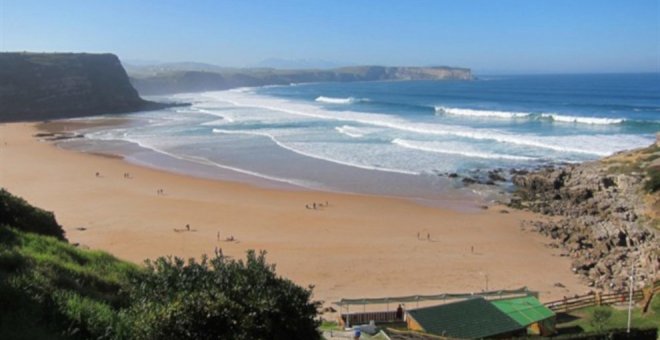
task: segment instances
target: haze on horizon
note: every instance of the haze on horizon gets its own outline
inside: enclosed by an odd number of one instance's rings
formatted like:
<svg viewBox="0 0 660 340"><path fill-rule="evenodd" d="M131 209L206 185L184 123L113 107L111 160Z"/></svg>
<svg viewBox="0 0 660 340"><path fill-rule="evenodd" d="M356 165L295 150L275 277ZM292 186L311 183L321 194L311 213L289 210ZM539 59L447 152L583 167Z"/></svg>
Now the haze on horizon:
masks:
<svg viewBox="0 0 660 340"><path fill-rule="evenodd" d="M173 1L143 2L123 0L101 2L78 0L65 1L0 0L0 51L62 52L108 52L117 54L123 61L152 61L156 63L192 61L231 67L267 66L275 61L288 66L396 65L417 66L443 65L473 68L474 73L585 73L660 72L660 0L618 1L533 1L513 0L491 1L353 1L349 2L323 1Z"/></svg>

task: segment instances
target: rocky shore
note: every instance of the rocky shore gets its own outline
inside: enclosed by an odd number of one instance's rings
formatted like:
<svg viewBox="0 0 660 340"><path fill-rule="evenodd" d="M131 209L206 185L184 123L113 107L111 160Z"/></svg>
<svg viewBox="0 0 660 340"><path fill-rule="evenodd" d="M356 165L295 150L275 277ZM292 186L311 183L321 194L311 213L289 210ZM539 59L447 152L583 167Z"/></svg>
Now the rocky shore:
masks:
<svg viewBox="0 0 660 340"><path fill-rule="evenodd" d="M542 170L514 175L512 179L517 188L509 204L511 207L530 210L548 216L548 219L523 222L522 228L539 232L553 239L549 246L564 249L563 255L572 257L572 270L590 286L601 289L618 290L629 286L629 277L634 267L635 286L639 287L654 281L660 277L660 218L660 191L657 186L660 175L660 146L655 144L647 148L619 153L599 161Z"/></svg>

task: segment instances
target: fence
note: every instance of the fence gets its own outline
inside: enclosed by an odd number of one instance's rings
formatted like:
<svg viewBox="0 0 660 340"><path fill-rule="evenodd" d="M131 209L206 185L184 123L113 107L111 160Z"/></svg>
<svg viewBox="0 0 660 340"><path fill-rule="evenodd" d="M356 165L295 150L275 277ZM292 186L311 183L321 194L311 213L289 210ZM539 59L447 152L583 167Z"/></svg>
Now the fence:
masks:
<svg viewBox="0 0 660 340"><path fill-rule="evenodd" d="M386 323L403 322L402 316L397 318L397 311L390 311L388 312L373 312L353 313L341 314L340 318L341 318L340 322L342 326L352 325L359 324L367 324L373 321L376 323Z"/></svg>
<svg viewBox="0 0 660 340"><path fill-rule="evenodd" d="M617 292L603 294L598 292L591 292L584 295L571 297L566 297L560 300L552 301L546 303L544 305L555 312L569 312L578 309L592 306L609 305L619 303L629 303L630 292L621 291ZM660 280L649 287L641 290L637 290L633 292L632 297L633 302L636 303L643 302L645 311L653 295L660 292Z"/></svg>

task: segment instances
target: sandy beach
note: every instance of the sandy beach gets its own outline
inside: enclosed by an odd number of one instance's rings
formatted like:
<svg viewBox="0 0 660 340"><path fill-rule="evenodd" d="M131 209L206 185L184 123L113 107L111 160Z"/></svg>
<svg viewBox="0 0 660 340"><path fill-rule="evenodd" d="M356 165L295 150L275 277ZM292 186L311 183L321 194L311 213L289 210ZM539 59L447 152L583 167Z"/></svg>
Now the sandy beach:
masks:
<svg viewBox="0 0 660 340"><path fill-rule="evenodd" d="M569 258L560 256L561 251L544 245L550 241L532 232L520 230L520 221L536 217L529 213L514 211L502 214L500 207L470 212L423 206L403 199L307 191L294 191L259 187L247 184L200 179L132 165L117 157L87 154L62 149L33 137L39 131L35 123L0 124L0 186L38 206L54 212L71 242L94 249L106 250L120 258L140 263L145 259L166 255L190 257L213 253L217 246L227 255L240 258L249 249L266 250L268 261L277 264L277 272L301 285L314 285L314 297L328 303L343 298L375 297L452 292L477 292L486 288L486 279L490 290L528 287L539 292L545 301L590 290L571 272ZM315 202L329 204L315 210L305 208ZM176 232L188 225L191 231ZM234 242L225 241L230 236L235 238Z"/></svg>

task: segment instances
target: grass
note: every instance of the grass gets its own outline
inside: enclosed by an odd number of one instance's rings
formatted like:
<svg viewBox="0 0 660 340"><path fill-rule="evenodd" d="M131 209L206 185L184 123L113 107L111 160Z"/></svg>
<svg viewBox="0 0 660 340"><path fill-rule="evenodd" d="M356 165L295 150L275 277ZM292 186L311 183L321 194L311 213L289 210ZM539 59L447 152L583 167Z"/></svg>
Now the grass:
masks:
<svg viewBox="0 0 660 340"><path fill-rule="evenodd" d="M644 184L644 189L649 193L654 193L660 189L660 168L650 167L647 170L647 176L648 178Z"/></svg>
<svg viewBox="0 0 660 340"><path fill-rule="evenodd" d="M329 321L323 320L319 328L319 330L324 331L338 330L342 330L342 329L337 322L331 321Z"/></svg>
<svg viewBox="0 0 660 340"><path fill-rule="evenodd" d="M116 316L114 310L129 303L122 289L133 275L138 275L139 267L133 264L121 261L106 253L79 249L54 237L26 232L0 225L0 306L0 333L12 339L58 339L57 335L63 338L84 338L88 336L81 328L101 334L106 330L100 328L108 326Z"/></svg>
<svg viewBox="0 0 660 340"><path fill-rule="evenodd" d="M598 310L607 310L611 311L611 315L607 321L603 323L604 329L627 328L628 309L621 309L608 306L602 306L598 307L590 307L571 312L570 315L578 319L563 323L558 325L558 330L580 327L584 332L597 331L597 326L592 322L594 318L594 314L598 314ZM632 317L631 327L638 328L658 327L660 324L660 297L656 294L646 315L642 315L640 308L633 308Z"/></svg>

